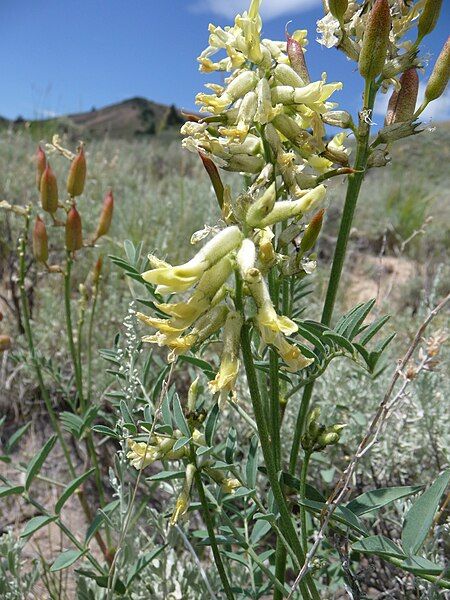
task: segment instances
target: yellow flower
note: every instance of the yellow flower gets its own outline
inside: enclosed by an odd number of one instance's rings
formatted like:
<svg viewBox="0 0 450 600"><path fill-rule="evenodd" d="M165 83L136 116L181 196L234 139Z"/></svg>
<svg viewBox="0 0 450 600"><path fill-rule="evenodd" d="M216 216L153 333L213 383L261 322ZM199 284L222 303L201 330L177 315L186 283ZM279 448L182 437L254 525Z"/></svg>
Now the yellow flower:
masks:
<svg viewBox="0 0 450 600"><path fill-rule="evenodd" d="M188 262L180 266L160 267L143 273L142 276L145 281L157 285L157 293L168 293L185 291L199 281L203 273L240 244L243 238L242 234L237 226L232 226L223 230L212 239Z"/></svg>
<svg viewBox="0 0 450 600"><path fill-rule="evenodd" d="M159 331L155 334L150 336L143 336L142 341L144 342L156 344L161 347L164 346L170 349L170 352L168 356L168 362L172 362L176 359L178 355L182 354L189 350L197 341L197 336L193 334L189 334L185 336L168 335Z"/></svg>
<svg viewBox="0 0 450 600"><path fill-rule="evenodd" d="M203 274L194 293L187 302L171 303L161 303L155 305L161 310L172 317L170 320L170 326L173 327L173 333L184 330L191 325L206 311L221 299L222 294L218 294L223 288L223 286L231 274L233 269L233 262L230 256L226 256ZM164 321L160 319L152 319L156 321L154 325L150 322L147 322L162 331L170 333L166 326L165 330L159 326L157 322Z"/></svg>
<svg viewBox="0 0 450 600"><path fill-rule="evenodd" d="M258 321L259 329L262 339L265 344L274 346L277 350L280 356L286 364L288 372L296 372L310 365L314 360L306 358L298 347L290 343L280 332L276 332L272 329L264 325Z"/></svg>
<svg viewBox="0 0 450 600"><path fill-rule="evenodd" d="M272 211L257 224L257 228L263 228L288 219L293 218L313 209L323 200L326 194L326 189L324 185L318 185L318 186L308 191L303 193L302 197L294 201L280 201L276 202Z"/></svg>
<svg viewBox="0 0 450 600"><path fill-rule="evenodd" d="M132 440L128 440L128 444L131 450L127 454L127 458L129 459L132 466L139 470L146 467L159 459L158 449L144 442L136 442Z"/></svg>
<svg viewBox="0 0 450 600"><path fill-rule="evenodd" d="M170 525L173 526L178 522L179 518L186 514L189 507L190 499L190 494L193 481L196 470L196 467L192 464L188 464L186 468L186 472L185 479L181 492L177 499L173 513L170 520Z"/></svg>
<svg viewBox="0 0 450 600"><path fill-rule="evenodd" d="M234 494L238 488L242 487L240 481L234 478L226 478L222 480L221 484L221 488L224 493L229 494Z"/></svg>
<svg viewBox="0 0 450 600"><path fill-rule="evenodd" d="M214 380L209 382L209 388L213 394L220 393L219 402L219 408L223 408L229 393L234 390L240 364L239 358L240 338L240 333L243 322L242 316L237 311L231 311L228 315L225 323L223 337L223 348L221 356L220 368Z"/></svg>
<svg viewBox="0 0 450 600"><path fill-rule="evenodd" d="M246 282L257 306L256 322L264 344L274 346L287 366L288 371L295 372L311 364L312 360L306 358L296 346L289 343L284 336L293 334L298 330L298 326L286 316L281 316L277 314L270 298L269 291L259 270L255 269L250 269L247 273Z"/></svg>

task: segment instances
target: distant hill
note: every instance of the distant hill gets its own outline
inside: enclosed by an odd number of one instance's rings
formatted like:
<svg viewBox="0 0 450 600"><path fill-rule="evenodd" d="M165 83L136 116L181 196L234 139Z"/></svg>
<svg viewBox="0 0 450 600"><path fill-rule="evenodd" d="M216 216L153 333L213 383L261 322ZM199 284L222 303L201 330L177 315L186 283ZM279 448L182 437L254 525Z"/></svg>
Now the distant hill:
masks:
<svg viewBox="0 0 450 600"><path fill-rule="evenodd" d="M153 102L141 97L135 97L119 103L109 105L98 109L94 108L87 112L70 114L55 118L27 121L20 117L14 121L9 121L0 117L0 127L11 126L15 128L25 127L30 129L32 133L38 137L45 137L58 131L66 133L74 137L86 139L98 138L106 135L112 138L129 139L157 135L163 133L175 133L185 121L180 110L173 105L170 106Z"/></svg>

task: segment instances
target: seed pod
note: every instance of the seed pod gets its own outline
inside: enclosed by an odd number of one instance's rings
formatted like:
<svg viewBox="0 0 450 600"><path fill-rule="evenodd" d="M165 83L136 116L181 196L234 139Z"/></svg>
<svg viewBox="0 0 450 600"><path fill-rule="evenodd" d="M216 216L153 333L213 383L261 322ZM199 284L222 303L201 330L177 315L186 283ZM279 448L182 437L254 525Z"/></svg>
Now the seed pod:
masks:
<svg viewBox="0 0 450 600"><path fill-rule="evenodd" d="M307 227L301 240L299 250L302 254L312 249L316 242L322 227L324 213L324 209L321 209L314 215Z"/></svg>
<svg viewBox="0 0 450 600"><path fill-rule="evenodd" d="M83 243L82 236L82 225L81 218L75 206L72 206L68 213L65 227L66 249L70 252L74 252L78 250L82 247Z"/></svg>
<svg viewBox="0 0 450 600"><path fill-rule="evenodd" d="M44 222L38 215L36 218L32 239L33 239L33 253L35 258L38 262L47 263L48 259L48 239L46 227Z"/></svg>
<svg viewBox="0 0 450 600"><path fill-rule="evenodd" d="M443 0L427 0L425 4L424 8L420 16L418 24L418 36L420 40L425 36L431 33L434 29L438 20Z"/></svg>
<svg viewBox="0 0 450 600"><path fill-rule="evenodd" d="M391 20L390 9L388 0L376 0L369 15L363 38L362 47L359 59L359 70L361 75L367 80L372 81L375 77L381 73L385 64L391 26Z"/></svg>
<svg viewBox="0 0 450 600"><path fill-rule="evenodd" d="M52 214L56 212L58 205L58 189L56 177L48 162L40 181L40 193L42 209Z"/></svg>
<svg viewBox="0 0 450 600"><path fill-rule="evenodd" d="M12 342L10 336L6 335L2 334L4 335L0 335L0 353L5 351L11 348Z"/></svg>
<svg viewBox="0 0 450 600"><path fill-rule="evenodd" d="M304 54L302 46L295 38L287 34L287 53L292 67L295 72L301 77L305 84L310 83L310 78Z"/></svg>
<svg viewBox="0 0 450 600"><path fill-rule="evenodd" d="M446 42L436 62L433 70L428 82L425 93L425 98L427 102L429 102L438 98L443 94L448 83L450 74L450 36Z"/></svg>
<svg viewBox="0 0 450 600"><path fill-rule="evenodd" d="M348 0L329 0L328 5L329 3L329 9L332 15L341 23L343 22L343 18L347 10L348 6Z"/></svg>
<svg viewBox="0 0 450 600"><path fill-rule="evenodd" d="M47 165L47 161L45 153L39 144L36 154L36 184L39 191L40 189L40 185L41 179Z"/></svg>
<svg viewBox="0 0 450 600"><path fill-rule="evenodd" d="M95 235L96 240L102 236L107 234L110 228L111 223L113 215L114 201L113 194L111 190L106 194L103 202L103 206L99 221Z"/></svg>
<svg viewBox="0 0 450 600"><path fill-rule="evenodd" d="M412 68L403 73L400 79L400 83L401 87L399 91L394 91L390 99L385 120L385 125L391 125L398 122L403 122L411 120L414 115L417 100L419 85L419 80L416 68Z"/></svg>
<svg viewBox="0 0 450 600"><path fill-rule="evenodd" d="M86 174L86 161L83 146L80 146L79 152L72 162L70 168L67 181L67 191L71 197L80 196L83 192L85 184Z"/></svg>

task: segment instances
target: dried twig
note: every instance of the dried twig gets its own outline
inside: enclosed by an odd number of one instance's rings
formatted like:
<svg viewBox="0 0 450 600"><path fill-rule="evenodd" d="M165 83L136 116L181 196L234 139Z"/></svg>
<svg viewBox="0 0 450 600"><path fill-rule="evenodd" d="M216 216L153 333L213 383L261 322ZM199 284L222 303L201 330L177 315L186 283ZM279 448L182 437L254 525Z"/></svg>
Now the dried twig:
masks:
<svg viewBox="0 0 450 600"><path fill-rule="evenodd" d="M432 367L435 355L425 352L421 358L420 362L412 373L405 373L405 369L421 341L424 333L430 323L445 307L450 301L450 294L448 294L428 315L419 328L405 355L399 362L384 396L372 420L364 437L360 443L356 452L345 470L327 501L321 515L321 525L314 542L306 557L304 564L297 577L291 589L288 599L292 597L299 584L311 568L312 561L324 537L325 532L336 509L344 500L350 489L350 482L354 474L357 464L376 442L384 424L395 406L404 395L406 389L412 378L422 371ZM400 378L404 380L392 399L391 398L397 383Z"/></svg>

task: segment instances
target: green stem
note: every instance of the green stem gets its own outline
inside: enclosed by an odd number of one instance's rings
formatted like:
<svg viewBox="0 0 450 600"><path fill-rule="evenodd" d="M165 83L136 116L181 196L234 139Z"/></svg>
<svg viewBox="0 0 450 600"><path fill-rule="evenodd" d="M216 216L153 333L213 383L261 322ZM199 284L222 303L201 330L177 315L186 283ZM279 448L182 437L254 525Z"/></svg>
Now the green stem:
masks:
<svg viewBox="0 0 450 600"><path fill-rule="evenodd" d="M84 318L82 315L78 324L78 345L76 348L73 336L73 330L71 306L71 279L73 260L69 252L67 254L66 269L64 279L64 288L65 310L67 334L69 349L73 365L75 377L75 381L79 402L80 413L84 416L86 409L86 403L83 392L82 370L81 357L81 334ZM100 468L91 431L89 432L85 440L87 453L95 469L95 477L96 485L99 495L100 506L104 506L106 504ZM96 537L106 557L108 552L102 538ZM106 527L106 533L109 547L111 544L110 534L108 526Z"/></svg>
<svg viewBox="0 0 450 600"><path fill-rule="evenodd" d="M257 380L256 371L252 357L249 324L245 323L241 331L241 340L243 359L245 369L256 422L258 429L261 446L269 480L274 498L278 508L280 519L280 528L291 546L300 564L304 564L305 557L286 503L278 476L276 465L272 451L269 433L266 422ZM310 574L304 578L314 600L321 600ZM303 585L301 590L303 598L310 598L306 589Z"/></svg>
<svg viewBox="0 0 450 600"><path fill-rule="evenodd" d="M360 122L357 137L357 145L355 162L353 167L356 172L349 176L346 197L336 245L333 260L321 321L325 325L330 325L334 308L347 249L348 241L355 211L362 183L364 179L369 154L370 124L370 115L373 109L377 88L375 84L366 82L364 97L364 109L360 116ZM295 473L300 445L300 440L304 427L314 386L314 381L305 386L298 414L290 456L290 473Z"/></svg>
<svg viewBox="0 0 450 600"><path fill-rule="evenodd" d="M69 253L67 253L66 270L64 278L64 289L65 309L67 334L69 349L74 369L75 380L81 412L84 413L86 407L84 401L81 370L81 366L78 360L78 354L75 345L73 335L73 330L71 308L71 273L73 260Z"/></svg>
<svg viewBox="0 0 450 600"><path fill-rule="evenodd" d="M92 350L93 328L98 297L98 285L95 285L94 290L94 294L92 306L90 315L89 319L88 332L87 361L88 361L87 382L87 398L89 403L92 395Z"/></svg>
<svg viewBox="0 0 450 600"><path fill-rule="evenodd" d="M281 420L280 409L280 390L278 373L279 365L277 352L272 348L270 348L269 353L270 387L270 419L269 424L271 444L276 468L278 470L280 469L281 461L280 433Z"/></svg>
<svg viewBox="0 0 450 600"><path fill-rule="evenodd" d="M311 453L309 452L305 452L304 460L303 460L300 479L300 486L299 495L300 501L305 500L306 496L306 481ZM300 512L301 528L302 540L303 548L306 555L308 551L307 521L306 516L306 509L304 505L300 504Z"/></svg>
<svg viewBox="0 0 450 600"><path fill-rule="evenodd" d="M195 480L202 508L202 513L207 529L211 547L218 572L222 583L223 589L228 600L234 600L234 595L232 591L218 547L216 538L215 536L213 520L210 513L200 473L197 469L195 473Z"/></svg>
<svg viewBox="0 0 450 600"><path fill-rule="evenodd" d="M26 267L25 263L26 243L28 237L29 223L29 214L27 214L23 235L20 241L19 252L19 285L23 316L23 323L31 358L38 382L41 394L53 428L57 436L72 477L76 477L76 474L67 445L62 434L61 428L52 405L48 391L45 385L39 361L36 353L30 319L30 312L28 299L25 289L25 273Z"/></svg>

